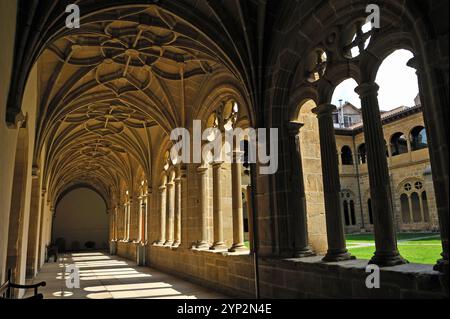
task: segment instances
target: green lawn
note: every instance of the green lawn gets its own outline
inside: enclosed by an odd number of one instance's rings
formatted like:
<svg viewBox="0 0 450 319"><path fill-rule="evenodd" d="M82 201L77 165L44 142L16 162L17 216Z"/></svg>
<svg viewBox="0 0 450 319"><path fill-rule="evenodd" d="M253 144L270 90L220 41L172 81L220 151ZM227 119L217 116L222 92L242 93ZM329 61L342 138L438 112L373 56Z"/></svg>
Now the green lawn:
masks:
<svg viewBox="0 0 450 319"><path fill-rule="evenodd" d="M402 256L412 263L431 264L435 264L437 260L441 258L442 247L439 234L421 233L400 233L398 236L398 244L399 250ZM358 247L358 246L370 244L374 244L374 239L372 234L354 234L346 236L349 251L355 256L360 259L371 259L376 248L373 246Z"/></svg>

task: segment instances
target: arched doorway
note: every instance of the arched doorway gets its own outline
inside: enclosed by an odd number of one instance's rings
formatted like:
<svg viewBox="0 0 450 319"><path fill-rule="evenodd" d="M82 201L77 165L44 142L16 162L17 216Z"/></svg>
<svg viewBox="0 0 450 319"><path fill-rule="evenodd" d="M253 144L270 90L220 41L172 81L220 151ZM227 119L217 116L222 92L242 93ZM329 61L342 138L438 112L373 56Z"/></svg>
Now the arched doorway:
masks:
<svg viewBox="0 0 450 319"><path fill-rule="evenodd" d="M64 195L57 204L53 222L52 235L52 242L57 245L60 251L81 251L93 249L100 250L105 250L108 248L109 224L109 217L106 212L105 200L93 190L86 188L77 188Z"/></svg>

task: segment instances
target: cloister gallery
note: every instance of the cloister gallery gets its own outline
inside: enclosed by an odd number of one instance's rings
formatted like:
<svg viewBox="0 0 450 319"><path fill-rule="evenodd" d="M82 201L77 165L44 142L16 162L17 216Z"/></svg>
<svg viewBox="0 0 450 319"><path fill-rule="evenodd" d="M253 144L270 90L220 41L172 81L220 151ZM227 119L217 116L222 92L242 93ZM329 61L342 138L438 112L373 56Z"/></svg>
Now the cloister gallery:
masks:
<svg viewBox="0 0 450 319"><path fill-rule="evenodd" d="M448 297L448 95L448 0L372 1L379 9L380 25L366 24L368 0L246 0L226 1L204 0L77 0L1 0L0 13L0 278L2 284L10 272L12 281L23 285L39 275L55 245L68 252L90 248L184 279L227 296L275 298L378 298ZM398 251L393 198L378 98L377 73L385 58L401 48L414 54L407 66L416 70L424 124L414 136L426 129L430 168L430 186L433 190L434 224L442 239L442 255L435 265L410 264ZM331 103L334 90L345 79L354 79L361 104L364 161L367 165L368 191L375 244L372 260L355 259L346 248L340 165L346 160L332 120L337 107ZM202 148L181 159L172 149L180 139L171 137L177 128L194 135L194 124L219 134L242 129L225 152L233 161L200 154L214 138L204 138ZM64 199L83 188L99 198L104 211L98 216L90 215L82 197L68 206ZM381 267L381 289L368 289L365 284L367 264ZM68 28L66 7L73 2L80 7L80 27ZM270 143L257 142L257 152L269 161L252 160L253 129L264 132ZM58 224L75 224L80 221L78 234L63 231ZM86 245L76 237L81 231L93 237ZM182 144L190 148L197 137L193 136ZM277 168L274 172L263 172L270 165ZM402 94L402 84L398 82L398 94ZM424 187L413 182L410 187Z"/></svg>

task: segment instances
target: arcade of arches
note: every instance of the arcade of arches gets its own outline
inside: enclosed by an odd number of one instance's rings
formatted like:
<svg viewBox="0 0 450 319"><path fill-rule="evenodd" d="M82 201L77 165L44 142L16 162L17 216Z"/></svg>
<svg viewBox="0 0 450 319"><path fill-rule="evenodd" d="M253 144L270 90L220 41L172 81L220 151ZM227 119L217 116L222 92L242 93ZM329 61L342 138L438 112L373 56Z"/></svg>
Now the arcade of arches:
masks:
<svg viewBox="0 0 450 319"><path fill-rule="evenodd" d="M109 252L236 297L253 297L257 289L261 297L275 298L354 297L441 297L448 293L448 136L446 130L448 109L448 1L375 1L381 8L381 29L364 29L367 1L302 0L224 1L190 0L164 1L78 0L82 16L80 29L65 29L66 7L71 1L2 0L0 14L0 112L0 246L0 278L3 282L9 269L18 283L34 277L45 263L47 248L54 240L52 230L56 205L69 191L88 186L105 200L109 223ZM435 194L435 203L442 242L442 257L435 266L411 265L398 253L387 158L375 82L377 71L384 58L398 49L407 49L415 55L407 64L417 70ZM333 118L336 107L330 103L336 85L351 77L359 84L356 90L361 99L365 142L364 151L370 188L371 212L376 245L371 262L382 267L382 289L376 291L365 288L365 268L370 261L354 259L346 249L339 164ZM208 162L193 164L170 160L171 131L182 126L192 133L194 120L200 120L203 128L278 128L278 171L272 175L261 175L259 164ZM417 205L424 195L406 188L403 194ZM243 154L238 147L232 149L235 159ZM418 187L417 181L405 181L405 186ZM418 219L404 209L404 218Z"/></svg>

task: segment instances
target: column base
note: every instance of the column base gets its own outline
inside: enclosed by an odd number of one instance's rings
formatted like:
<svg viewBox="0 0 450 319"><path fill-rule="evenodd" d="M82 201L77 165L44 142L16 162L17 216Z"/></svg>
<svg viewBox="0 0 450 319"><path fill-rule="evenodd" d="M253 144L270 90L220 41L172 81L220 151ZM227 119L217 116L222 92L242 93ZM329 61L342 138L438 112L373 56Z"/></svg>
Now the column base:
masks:
<svg viewBox="0 0 450 319"><path fill-rule="evenodd" d="M351 255L347 250L343 250L345 251L336 252L332 251L328 251L326 255L322 260L322 261L327 262L338 262L351 260L355 260L357 258L356 257Z"/></svg>
<svg viewBox="0 0 450 319"><path fill-rule="evenodd" d="M449 268L449 264L448 260L447 260L442 259L438 260L436 264L433 268L436 271L443 273L448 273Z"/></svg>
<svg viewBox="0 0 450 319"><path fill-rule="evenodd" d="M169 247L173 245L173 241L166 241L164 244L164 246L169 246Z"/></svg>
<svg viewBox="0 0 450 319"><path fill-rule="evenodd" d="M380 253L375 253L375 254L369 262L369 264L374 264L381 267L387 267L405 264L407 264L410 262L405 259L397 252L397 253L386 254Z"/></svg>
<svg viewBox="0 0 450 319"><path fill-rule="evenodd" d="M250 250L244 245L246 244L241 243L239 244L234 244L228 251L233 253L238 252L242 252Z"/></svg>
<svg viewBox="0 0 450 319"><path fill-rule="evenodd" d="M439 277L443 292L448 296L449 296L449 264L448 260L440 259L434 267L433 269L440 272L440 276Z"/></svg>
<svg viewBox="0 0 450 319"><path fill-rule="evenodd" d="M299 250L298 250L294 252L293 257L296 258L302 258L314 256L316 255L313 251L308 248L303 249Z"/></svg>
<svg viewBox="0 0 450 319"><path fill-rule="evenodd" d="M202 242L198 243L195 247L196 249L201 250L208 250L210 246L209 246L207 242Z"/></svg>
<svg viewBox="0 0 450 319"><path fill-rule="evenodd" d="M211 247L209 248L210 250L215 251L228 250L228 247L224 244L226 243L216 243Z"/></svg>
<svg viewBox="0 0 450 319"><path fill-rule="evenodd" d="M181 243L179 241L175 241L172 245L174 247L179 247Z"/></svg>
<svg viewBox="0 0 450 319"><path fill-rule="evenodd" d="M155 246L163 246L165 242L161 240L157 240L159 241L156 241L152 244Z"/></svg>

